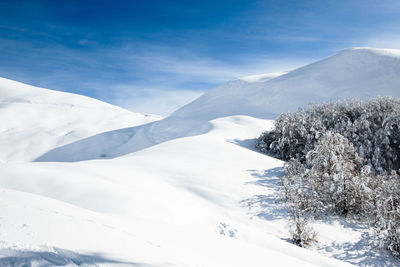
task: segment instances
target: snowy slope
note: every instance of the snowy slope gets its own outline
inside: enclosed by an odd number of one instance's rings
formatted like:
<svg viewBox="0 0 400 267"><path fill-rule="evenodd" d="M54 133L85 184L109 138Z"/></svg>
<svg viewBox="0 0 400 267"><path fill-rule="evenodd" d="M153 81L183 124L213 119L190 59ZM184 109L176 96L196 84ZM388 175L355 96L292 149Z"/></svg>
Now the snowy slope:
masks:
<svg viewBox="0 0 400 267"><path fill-rule="evenodd" d="M53 259L57 255L59 261L71 262L71 255L89 263L108 266L112 263L126 263L130 266L142 265L159 266L264 266L268 265L293 266L345 266L345 263L325 257L314 251L301 249L282 239L288 237L284 212L278 209L271 213L271 220L264 220L249 208L269 203L275 191L277 180L276 173L265 174L263 170L278 168L282 165L280 161L263 155L247 148L249 139L253 138L262 130L271 126L271 122L243 116L220 118L210 123L211 127L207 134L173 140L127 156L111 160L77 162L72 164L60 163L16 163L0 164L0 184L4 189L0 191L1 233L4 248L13 246L13 250L3 250L9 254L21 256L22 251L29 251L30 260L45 261L39 256L45 251L53 253L49 261L54 264ZM357 242L357 239L347 239L342 242ZM259 195L265 195L265 199L259 199Z"/></svg>
<svg viewBox="0 0 400 267"><path fill-rule="evenodd" d="M123 109L91 98L69 93L54 91L35 87L2 78L0 78L0 129L0 162L9 161L30 161L51 149L105 131L138 125L160 119L155 116L133 113Z"/></svg>
<svg viewBox="0 0 400 267"><path fill-rule="evenodd" d="M351 263L361 266L395 266L400 263L381 251L377 251L369 241L370 230L366 227L338 220L316 223L319 243L309 251L288 243L287 214L283 206L275 201L283 162L252 150L254 140L263 131L273 126L273 122L265 119L273 113L267 109L276 103L269 103L268 84L292 84L301 80L317 82L321 76L328 87L328 76L339 84L340 77L330 77L335 73L346 76L332 66L348 61L354 63L361 53L366 54L365 60L381 67L373 70L386 78L385 86L396 85L399 78L397 51L356 49L342 52L326 60L326 73L312 64L286 74L266 75L247 77L216 89L181 109L168 118L136 126L131 122L124 124L124 110L102 103L68 94L63 96L48 90L28 94L34 88L11 82L12 86L23 88L14 97L6 90L0 91L10 99L0 110L11 110L10 115L17 116L29 109L35 116L15 121L6 116L5 121L9 128L0 132L8 151L12 151L9 139L17 146L38 134L38 149L32 150L25 160L50 161L46 162L15 162L23 157L8 152L6 159L11 161L0 164L0 266L46 265L91 266L230 266L345 266ZM94 131L81 140L61 142L65 136L64 127L73 132L74 128ZM363 60L348 79L367 68ZM15 127L20 130L18 138L14 138L7 132ZM353 93L367 98L367 90L355 89ZM256 90L259 94L259 102L251 98ZM43 129L48 129L52 134L42 136ZM373 80L365 74L358 76ZM44 151L43 142L50 151ZM285 104L285 99L281 99L281 105ZM242 113L252 116L236 115Z"/></svg>
<svg viewBox="0 0 400 267"><path fill-rule="evenodd" d="M98 159L105 155L111 158L134 152L159 143L178 138L206 133L210 126L208 121L216 118L234 115L247 115L259 118L274 119L280 112L294 111L299 107L306 106L309 102L319 103L336 99L357 98L364 99L377 96L388 96L400 97L400 50L377 49L367 48L352 48L322 60L300 68L287 73L276 73L251 76L228 82L223 84L176 111L170 116L164 119L144 126L101 134L76 143L55 149L39 157L36 161L76 161L92 159ZM100 147L92 145L101 141L104 145ZM103 140L113 140L108 143Z"/></svg>
<svg viewBox="0 0 400 267"><path fill-rule="evenodd" d="M282 112L293 111L312 102L319 103L332 100L350 98L359 98L364 99L381 95L400 97L400 50L365 48L353 48L342 51L337 54L317 62L310 64L269 80L255 79L240 79L228 82L212 90L175 112L173 116L188 118L200 117L208 120L214 118L238 114L273 119Z"/></svg>

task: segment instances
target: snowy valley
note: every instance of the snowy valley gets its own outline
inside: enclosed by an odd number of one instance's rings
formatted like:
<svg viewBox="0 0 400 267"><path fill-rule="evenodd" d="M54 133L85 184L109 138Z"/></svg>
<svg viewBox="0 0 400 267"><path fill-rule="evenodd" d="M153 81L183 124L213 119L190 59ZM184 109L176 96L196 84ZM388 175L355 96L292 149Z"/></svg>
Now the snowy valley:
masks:
<svg viewBox="0 0 400 267"><path fill-rule="evenodd" d="M309 249L300 248L291 243L288 231L288 214L283 204L275 201L284 162L254 150L255 139L263 132L274 127L274 121L281 112L294 111L309 104L349 98L367 99L378 96L400 97L400 50L365 48L352 48L303 67L287 72L246 77L224 83L166 117L136 113L87 97L39 88L0 78L0 259L0 266L223 266L345 266L353 264L360 266L397 266L400 262L373 244L373 232L368 226L339 218L317 221L314 226L318 233L318 243Z"/></svg>

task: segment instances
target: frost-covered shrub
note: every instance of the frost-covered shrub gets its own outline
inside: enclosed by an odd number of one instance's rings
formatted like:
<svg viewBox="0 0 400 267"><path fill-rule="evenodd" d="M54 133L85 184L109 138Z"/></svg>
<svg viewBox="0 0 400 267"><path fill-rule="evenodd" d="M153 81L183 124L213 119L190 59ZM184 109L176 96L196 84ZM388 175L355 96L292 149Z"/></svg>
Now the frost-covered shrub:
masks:
<svg viewBox="0 0 400 267"><path fill-rule="evenodd" d="M285 199L288 203L290 209L292 209L291 205L301 210L301 214L312 214L333 213L343 215L350 215L361 216L365 207L364 200L366 200L370 191L370 181L366 174L370 174L369 167L362 168L363 160L358 155L353 145L344 137L337 133L327 132L318 141L314 149L307 154L306 158L307 162L303 164L297 159L292 159L284 165L285 174L281 179Z"/></svg>
<svg viewBox="0 0 400 267"><path fill-rule="evenodd" d="M375 223L375 227L381 234L383 238L380 239L381 245L393 253L393 255L400 258L400 187L399 177L393 172L392 174L385 176L379 176L379 185L376 191L376 206L374 215Z"/></svg>
<svg viewBox="0 0 400 267"><path fill-rule="evenodd" d="M293 210L298 213L293 213L291 215L291 223L292 221L290 232L292 239L293 243L301 247L308 247L314 243L317 242L317 234L314 230L309 224L310 220L310 219L306 217L301 215L298 211L299 210Z"/></svg>
<svg viewBox="0 0 400 267"><path fill-rule="evenodd" d="M391 170L397 170L400 166L400 99L388 97L383 97L363 102L358 100L351 100L340 102L335 102L319 105L312 105L307 109L299 109L298 112L281 114L279 118L275 121L275 130L264 132L258 139L255 144L256 148L265 153L272 154L283 160L288 160L292 158L298 158L300 162L305 163L308 152L312 151L320 138L328 131L338 133L349 140L355 147L360 157L367 160L367 164L371 166L373 173L384 174L390 173Z"/></svg>
<svg viewBox="0 0 400 267"><path fill-rule="evenodd" d="M335 213L343 215L357 212L353 206L356 192L354 178L359 176L363 161L358 155L353 145L345 137L336 133L328 132L318 140L314 149L307 154L306 159L307 165L312 167L306 173L306 177L309 182L319 201L325 208L332 208Z"/></svg>
<svg viewBox="0 0 400 267"><path fill-rule="evenodd" d="M305 177L306 170L300 162L296 160L292 160L285 164L285 176L281 177L283 197L288 207L290 218L290 226L291 224L290 233L294 243L301 247L306 247L317 241L316 240L316 233L310 225L312 218L313 211L315 207L314 202L315 198L311 196L313 193L309 184Z"/></svg>
<svg viewBox="0 0 400 267"><path fill-rule="evenodd" d="M377 188L379 187L381 180L372 175L370 166L366 165L362 167L360 174L351 178L348 189L352 197L349 200L348 205L350 208L349 210L354 218L366 221L370 221L373 220L376 209Z"/></svg>

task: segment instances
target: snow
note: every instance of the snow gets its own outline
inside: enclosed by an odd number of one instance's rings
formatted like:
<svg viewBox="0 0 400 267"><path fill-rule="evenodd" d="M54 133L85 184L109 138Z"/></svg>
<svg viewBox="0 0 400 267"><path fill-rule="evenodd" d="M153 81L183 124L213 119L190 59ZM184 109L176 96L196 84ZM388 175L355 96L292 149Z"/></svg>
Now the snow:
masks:
<svg viewBox="0 0 400 267"><path fill-rule="evenodd" d="M309 95L307 91L320 86L313 99L325 100L323 90L333 90L341 79L353 79L352 88L335 88L337 93L347 90L361 98L371 96L360 79L368 79L372 85L374 79L386 79L382 89L375 89L373 94L397 93L389 88L399 84L399 58L397 52L361 48L345 51L329 58L268 80L272 75L264 75L231 81L213 90L164 119L130 112L86 97L37 88L4 79L0 80L0 116L3 122L0 133L0 265L11 266L15 265L118 266L301 266L396 265L398 261L377 250L368 241L370 233L367 227L345 222L339 219L314 223L319 232L319 243L311 249L302 249L288 242L287 214L283 204L275 201L283 162L253 150L253 143L262 131L274 127L270 115L288 107L303 103ZM308 84L303 95L293 103L284 98L275 103L274 99ZM347 66L354 72L354 76L340 72L342 66ZM382 76L361 74L373 70Z"/></svg>
<svg viewBox="0 0 400 267"><path fill-rule="evenodd" d="M29 251L43 251L43 246L71 251L80 255L100 255L105 258L123 262L143 263L162 266L169 264L179 266L264 266L266 262L278 262L286 265L313 266L335 266L343 264L321 256L315 252L304 250L280 239L273 225L249 218L245 208L238 204L243 200L250 198L256 193L261 193L262 189L253 184L252 170L264 170L265 166L278 167L283 163L238 145L236 139L243 140L254 138L256 133L267 127L271 127L271 122L243 116L236 116L211 121L212 129L205 135L177 139L113 160L86 161L74 163L10 163L0 165L2 192L2 229L4 242ZM235 231L235 236L231 237L228 231Z"/></svg>
<svg viewBox="0 0 400 267"><path fill-rule="evenodd" d="M20 162L31 161L55 147L64 145L95 134L115 129L143 124L161 119L157 116L134 113L112 105L84 96L38 88L2 78L0 78L0 127L0 162L18 161Z"/></svg>
<svg viewBox="0 0 400 267"><path fill-rule="evenodd" d="M205 94L192 102L184 106L165 119L130 129L125 129L114 132L105 133L82 140L77 143L59 147L37 158L36 161L76 161L94 159L100 159L102 154L112 158L135 152L169 140L206 133L209 129L209 121L218 118L235 115L246 115L258 118L269 119L275 119L281 112L294 111L311 103L319 103L332 100L353 98L366 99L378 96L387 96L400 97L400 64L400 50L395 50L364 48L354 48L341 51L335 55L292 71L286 73L276 73L252 76L227 82ZM93 143L102 143L102 147L95 147ZM105 138L113 140L104 144Z"/></svg>

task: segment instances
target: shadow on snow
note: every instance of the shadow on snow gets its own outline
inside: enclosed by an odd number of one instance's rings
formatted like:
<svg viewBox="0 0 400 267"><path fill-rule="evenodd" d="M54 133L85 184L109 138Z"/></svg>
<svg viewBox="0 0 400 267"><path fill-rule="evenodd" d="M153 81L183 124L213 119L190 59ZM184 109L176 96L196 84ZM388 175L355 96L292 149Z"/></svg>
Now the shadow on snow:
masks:
<svg viewBox="0 0 400 267"><path fill-rule="evenodd" d="M389 252L381 249L375 244L375 240L367 225L361 223L336 216L329 216L325 218L321 218L316 221L327 225L337 223L342 227L347 228L360 233L360 238L351 242L334 242L317 247L319 251L324 251L331 250L330 255L334 258L360 266L399 266L399 260L391 256ZM242 200L241 204L249 209L252 216L255 216L267 221L282 220L289 220L289 215L284 203L278 200L279 198L280 182L279 177L284 174L282 166L261 171L259 170L248 170L249 174L256 179L246 184L261 186L264 190L264 194L259 194L247 199ZM291 239L282 239L284 240L291 243Z"/></svg>
<svg viewBox="0 0 400 267"><path fill-rule="evenodd" d="M0 249L0 266L19 266L23 267L38 266L42 267L53 266L98 266L98 264L104 264L118 266L150 266L150 265L138 263L121 261L109 259L104 257L99 254L80 254L67 250L55 248L50 251L34 251L10 249Z"/></svg>
<svg viewBox="0 0 400 267"><path fill-rule="evenodd" d="M279 203L277 200L280 184L279 178L277 178L283 174L282 166L262 171L256 170L248 170L252 176L256 180L246 183L264 187L265 193L263 194L259 194L247 199L242 200L241 203L244 206L250 209L254 215L261 218L265 220L270 220L287 219L288 215L283 203Z"/></svg>

